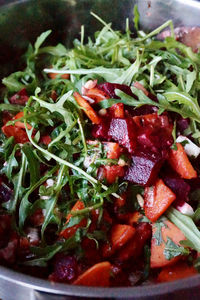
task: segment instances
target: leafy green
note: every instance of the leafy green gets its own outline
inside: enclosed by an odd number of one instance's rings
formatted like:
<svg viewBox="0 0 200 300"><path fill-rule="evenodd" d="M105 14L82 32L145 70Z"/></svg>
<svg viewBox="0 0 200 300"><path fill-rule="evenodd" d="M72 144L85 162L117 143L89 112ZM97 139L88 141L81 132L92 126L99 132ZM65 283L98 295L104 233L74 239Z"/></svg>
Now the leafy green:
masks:
<svg viewBox="0 0 200 300"><path fill-rule="evenodd" d="M160 245L164 242L162 236L162 227L165 227L166 229L167 226L162 220L158 220L160 221L155 222L154 226L156 229L155 233L153 235L154 240L155 238L156 244L156 245Z"/></svg>
<svg viewBox="0 0 200 300"><path fill-rule="evenodd" d="M168 237L167 240L164 251L165 258L168 260L170 260L175 257L181 255L189 255L189 249L182 247L176 244Z"/></svg>
<svg viewBox="0 0 200 300"><path fill-rule="evenodd" d="M49 35L50 35L51 31L52 30L47 30L49 31L44 32L37 38L35 43L34 46L35 50L34 52L35 56L37 54L39 49Z"/></svg>
<svg viewBox="0 0 200 300"><path fill-rule="evenodd" d="M166 215L172 223L173 223L182 231L189 242L191 247L197 251L199 252L200 250L200 232L193 221L190 217L185 215L181 213L177 210L176 209L171 207L167 212Z"/></svg>
<svg viewBox="0 0 200 300"><path fill-rule="evenodd" d="M139 27L139 21L140 15L138 10L138 6L136 5L134 5L134 26L137 31L138 31Z"/></svg>

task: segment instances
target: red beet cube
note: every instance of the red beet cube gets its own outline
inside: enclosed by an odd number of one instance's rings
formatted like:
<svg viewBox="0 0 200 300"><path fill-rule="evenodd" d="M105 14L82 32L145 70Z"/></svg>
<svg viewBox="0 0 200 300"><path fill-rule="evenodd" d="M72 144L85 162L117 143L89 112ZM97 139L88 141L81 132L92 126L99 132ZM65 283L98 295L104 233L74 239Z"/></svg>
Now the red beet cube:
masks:
<svg viewBox="0 0 200 300"><path fill-rule="evenodd" d="M148 152L146 153L137 151L137 153L132 156L132 163L128 169L124 177L124 179L131 182L132 183L134 183L145 186L149 186L156 180L157 176L158 173L162 165L164 160L161 154L159 153L154 153Z"/></svg>
<svg viewBox="0 0 200 300"><path fill-rule="evenodd" d="M129 95L133 97L134 96L132 92L130 87L126 85L113 83L105 82L105 83L98 85L98 88L105 92L110 98L112 98L119 99L119 98L115 93L115 89L118 89Z"/></svg>
<svg viewBox="0 0 200 300"><path fill-rule="evenodd" d="M110 126L108 133L109 138L113 139L113 140L118 142L120 145L124 147L131 153L135 150L136 144L136 136L135 125L132 119L130 118L121 119L117 118L118 119L113 118L111 121Z"/></svg>
<svg viewBox="0 0 200 300"><path fill-rule="evenodd" d="M12 104L25 105L29 98L29 97L25 88L24 88L17 93L12 96L9 100L10 103Z"/></svg>

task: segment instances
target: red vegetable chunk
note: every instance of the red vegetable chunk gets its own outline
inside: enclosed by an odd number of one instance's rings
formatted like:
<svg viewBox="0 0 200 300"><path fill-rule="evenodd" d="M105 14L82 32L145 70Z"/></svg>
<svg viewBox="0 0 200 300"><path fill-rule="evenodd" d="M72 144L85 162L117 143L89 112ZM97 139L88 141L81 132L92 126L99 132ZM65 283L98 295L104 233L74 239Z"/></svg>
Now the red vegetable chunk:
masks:
<svg viewBox="0 0 200 300"><path fill-rule="evenodd" d="M129 95L133 97L135 95L132 92L130 87L126 85L120 84L118 84L106 82L102 84L100 84L99 83L98 88L105 92L110 98L112 98L119 99L119 98L115 93L115 89L118 89Z"/></svg>
<svg viewBox="0 0 200 300"><path fill-rule="evenodd" d="M187 201L188 199L188 195L190 191L190 185L187 183L181 178L176 177L172 175L166 175L168 176L163 176L163 179L166 185L176 194L176 198L179 199Z"/></svg>
<svg viewBox="0 0 200 300"><path fill-rule="evenodd" d="M12 96L9 100L10 103L12 104L25 105L29 98L29 97L25 88L24 88L17 93Z"/></svg>
<svg viewBox="0 0 200 300"><path fill-rule="evenodd" d="M74 280L77 277L78 273L78 266L77 261L74 256L69 256L61 254L58 254L55 260L54 265L54 271L49 277L49 278L51 281L60 282L70 282Z"/></svg>
<svg viewBox="0 0 200 300"><path fill-rule="evenodd" d="M176 196L164 183L162 179L157 179L155 186L151 187L147 187L145 188L144 201L144 205L145 215L150 221L154 222L164 213L174 200L175 200Z"/></svg>
<svg viewBox="0 0 200 300"><path fill-rule="evenodd" d="M156 179L163 162L164 161L162 156L158 153L146 152L141 152L137 151L137 154L132 155L132 163L128 169L125 175L124 179L133 183L139 184L144 186L148 186L152 184Z"/></svg>
<svg viewBox="0 0 200 300"><path fill-rule="evenodd" d="M148 223L144 223L144 222L137 225L135 233L132 239L118 252L117 259L120 261L125 261L132 257L134 258L132 259L136 259L142 254L143 248L147 241L151 238L152 232L151 225Z"/></svg>
<svg viewBox="0 0 200 300"><path fill-rule="evenodd" d="M116 119L113 118L111 121L110 126L108 133L108 136L112 139L116 141L122 146L123 146L131 153L135 150L136 144L136 137L135 126L131 118L121 119L118 118Z"/></svg>
<svg viewBox="0 0 200 300"><path fill-rule="evenodd" d="M92 134L93 137L97 139L108 139L108 132L110 124L110 120L108 118L104 118L101 122L101 123L97 125L93 125Z"/></svg>

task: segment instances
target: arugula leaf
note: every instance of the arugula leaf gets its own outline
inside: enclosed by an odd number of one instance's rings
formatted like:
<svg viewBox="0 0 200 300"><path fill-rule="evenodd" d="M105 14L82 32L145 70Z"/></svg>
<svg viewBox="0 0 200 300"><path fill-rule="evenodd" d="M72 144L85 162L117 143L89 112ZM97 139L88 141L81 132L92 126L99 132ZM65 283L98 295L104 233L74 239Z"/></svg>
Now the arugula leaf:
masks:
<svg viewBox="0 0 200 300"><path fill-rule="evenodd" d="M63 118L67 126L69 126L73 124L73 122L74 122L72 113L64 107L65 102L72 96L73 91L69 91L69 92L65 94L60 98L58 102L54 103L49 103L42 100L37 97L33 96L32 98L37 101L40 105L41 107L45 107L46 108L52 113L56 112L63 116Z"/></svg>
<svg viewBox="0 0 200 300"><path fill-rule="evenodd" d="M168 260L170 260L175 257L181 255L189 255L189 249L187 249L176 244L168 237L167 236L167 240L164 251L165 258Z"/></svg>
<svg viewBox="0 0 200 300"><path fill-rule="evenodd" d="M20 145L16 144L13 149L13 150L4 166L3 170L1 170L1 172L6 174L7 178L11 181L13 176L13 170L17 168L19 164L18 163L18 162L15 157L16 152L18 151L20 147L18 146ZM13 143L13 140L12 141Z"/></svg>
<svg viewBox="0 0 200 300"><path fill-rule="evenodd" d="M22 106L15 104L1 103L0 106L0 111L7 111L5 110L9 111L18 112L23 110L23 106Z"/></svg>
<svg viewBox="0 0 200 300"><path fill-rule="evenodd" d="M153 236L154 240L155 238L156 244L156 245L160 245L164 242L162 236L162 227L165 227L166 229L167 226L164 222L160 220L160 221L155 222L154 227L156 227L156 230Z"/></svg>
<svg viewBox="0 0 200 300"><path fill-rule="evenodd" d="M21 231L24 225L24 223L26 219L30 214L34 212L34 203L33 206L31 202L29 202L29 197L32 193L34 191L50 177L57 171L58 167L59 166L55 166L49 171L36 183L28 189L26 193L23 197L20 203L19 212L19 227ZM35 206L37 206L36 204Z"/></svg>
<svg viewBox="0 0 200 300"><path fill-rule="evenodd" d="M30 174L30 186L34 185L39 179L40 173L40 166L39 162L35 156L35 155L33 151L31 146L27 144L24 144L22 148L22 152L25 154L27 159L28 167Z"/></svg>
<svg viewBox="0 0 200 300"><path fill-rule="evenodd" d="M19 81L20 79L24 74L25 73L20 71L18 72L13 73L7 77L3 78L2 83L7 87L10 92L17 92L25 87L25 85Z"/></svg>
<svg viewBox="0 0 200 300"><path fill-rule="evenodd" d="M168 91L163 94L163 95L167 100L170 104L170 102L175 102L177 101L180 105L184 105L181 109L181 113L184 117L186 113L187 115L187 117L191 117L197 121L198 122L200 122L200 108L197 99L193 98L188 94L184 92Z"/></svg>
<svg viewBox="0 0 200 300"><path fill-rule="evenodd" d="M139 27L138 24L139 26L140 13L139 15L138 6L136 5L134 5L134 12L133 10L134 16L134 26L137 31L138 31Z"/></svg>
<svg viewBox="0 0 200 300"><path fill-rule="evenodd" d="M191 247L197 251L200 252L200 232L193 221L192 218L181 213L177 210L176 209L171 207L167 212L166 215L172 223L174 223L184 234L190 243Z"/></svg>
<svg viewBox="0 0 200 300"><path fill-rule="evenodd" d="M23 186L24 178L26 171L27 165L27 161L25 156L23 152L22 155L22 157L21 164L19 172L15 175L13 179L14 189L14 195L13 199L9 201L8 206L9 204L8 210L9 210L13 213L16 209L17 204L20 199L21 199L23 191Z"/></svg>
<svg viewBox="0 0 200 300"><path fill-rule="evenodd" d="M35 49L34 54L37 55L38 53L38 51L39 49L46 39L48 37L52 31L51 30L47 30L49 31L44 32L37 38L35 43L34 46Z"/></svg>

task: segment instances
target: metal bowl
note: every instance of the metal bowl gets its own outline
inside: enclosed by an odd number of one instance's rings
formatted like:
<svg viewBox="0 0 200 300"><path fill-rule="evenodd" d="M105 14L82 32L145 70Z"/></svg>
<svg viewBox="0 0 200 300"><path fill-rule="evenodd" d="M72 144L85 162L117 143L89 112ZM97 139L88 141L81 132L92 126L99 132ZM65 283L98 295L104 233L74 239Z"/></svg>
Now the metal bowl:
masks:
<svg viewBox="0 0 200 300"><path fill-rule="evenodd" d="M25 50L29 41L33 42L40 33L49 29L53 30L49 43L61 42L69 46L75 37L79 36L81 24L85 24L85 31L89 36L102 26L90 16L91 10L100 15L104 20L113 24L113 28L120 29L125 28L125 18L128 17L132 18L134 4L138 1L138 6L141 18L140 25L142 29L147 30L153 29L168 19L173 19L175 26L200 26L200 3L196 1L170 0L166 1L162 0L139 0L137 1L129 0L89 0L22 0L18 1L6 0L0 0L0 62L1 66L0 71L0 77L7 75L20 67L19 61L19 57ZM79 287L65 284L52 283L48 281L22 274L1 266L0 269L0 298L4 300L40 300L44 299L55 300L78 299L98 298L127 299L163 299L161 300L170 299L200 299L200 275L168 283L139 286L140 287L106 288Z"/></svg>

